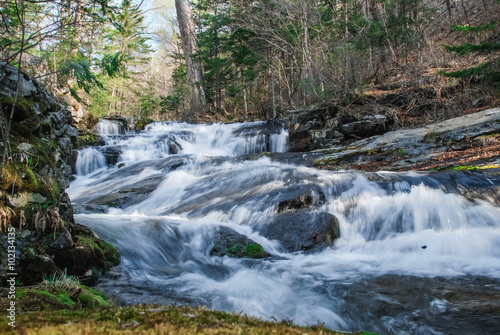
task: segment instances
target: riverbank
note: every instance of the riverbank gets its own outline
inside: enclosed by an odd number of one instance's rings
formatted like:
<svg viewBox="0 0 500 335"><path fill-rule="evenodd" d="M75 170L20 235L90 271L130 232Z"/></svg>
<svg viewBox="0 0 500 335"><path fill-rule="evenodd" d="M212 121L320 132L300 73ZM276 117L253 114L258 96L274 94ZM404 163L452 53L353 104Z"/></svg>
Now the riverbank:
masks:
<svg viewBox="0 0 500 335"><path fill-rule="evenodd" d="M349 334L344 332L340 333L329 329L320 324L301 327L294 324L293 320L283 320L267 321L240 313L233 313L211 310L204 307L145 305L137 305L122 307L110 305L102 294L85 286L73 282L70 289L58 288L53 284L51 289L43 285L37 287L18 289L16 305L17 311L13 329L11 320L5 317L0 320L0 333L9 332L28 335L61 334L123 334L133 330L135 334L289 334L328 334L332 335ZM6 311L10 303L4 293L0 293L0 306L2 310ZM370 335L366 332L348 333L358 335ZM64 285L68 285L68 280L64 280ZM75 294L76 290L81 293Z"/></svg>

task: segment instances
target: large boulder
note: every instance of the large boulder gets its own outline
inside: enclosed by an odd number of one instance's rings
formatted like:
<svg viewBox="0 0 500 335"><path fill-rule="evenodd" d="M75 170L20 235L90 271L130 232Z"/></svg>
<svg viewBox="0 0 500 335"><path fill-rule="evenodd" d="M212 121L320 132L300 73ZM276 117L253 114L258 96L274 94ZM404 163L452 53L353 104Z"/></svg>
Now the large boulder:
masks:
<svg viewBox="0 0 500 335"><path fill-rule="evenodd" d="M260 233L267 238L280 241L284 249L289 252L304 251L312 252L320 250L333 245L335 239L340 236L340 229L338 219L333 215L325 212L300 210L299 211L282 213L274 215L270 221L260 229Z"/></svg>

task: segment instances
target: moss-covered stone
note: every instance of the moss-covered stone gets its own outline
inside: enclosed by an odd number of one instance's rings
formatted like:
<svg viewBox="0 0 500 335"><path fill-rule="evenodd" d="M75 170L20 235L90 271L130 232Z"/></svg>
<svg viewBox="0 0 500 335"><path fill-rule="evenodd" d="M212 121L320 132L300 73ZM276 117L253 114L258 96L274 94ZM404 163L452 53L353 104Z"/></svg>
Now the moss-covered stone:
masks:
<svg viewBox="0 0 500 335"><path fill-rule="evenodd" d="M251 243L247 246L245 254L248 255L245 257L256 258L263 258L269 256L269 255L263 248L260 244L257 244Z"/></svg>
<svg viewBox="0 0 500 335"><path fill-rule="evenodd" d="M226 256L236 258L252 258L256 259L272 256L265 251L261 245L243 235L239 234L233 230L227 227L220 227L219 229L218 236L215 236L214 243L215 243L210 253L211 256L220 256L218 257Z"/></svg>
<svg viewBox="0 0 500 335"><path fill-rule="evenodd" d="M72 275L81 276L91 270L94 277L106 271L113 266L120 264L120 256L118 252L112 245L93 236L91 232L85 233L81 230L79 234L72 236L75 243L75 247L71 249L61 250L46 250L51 254L56 265L62 269L67 269L67 274Z"/></svg>
<svg viewBox="0 0 500 335"><path fill-rule="evenodd" d="M58 271L58 270L52 259L42 253L41 254L32 248L26 248L21 251L18 263L18 280L24 285L32 285L41 282L45 276L50 275Z"/></svg>
<svg viewBox="0 0 500 335"><path fill-rule="evenodd" d="M104 307L111 306L106 300L105 295L101 293L96 290L91 288L84 285L81 285L82 292L78 294L77 299L82 305L84 307Z"/></svg>

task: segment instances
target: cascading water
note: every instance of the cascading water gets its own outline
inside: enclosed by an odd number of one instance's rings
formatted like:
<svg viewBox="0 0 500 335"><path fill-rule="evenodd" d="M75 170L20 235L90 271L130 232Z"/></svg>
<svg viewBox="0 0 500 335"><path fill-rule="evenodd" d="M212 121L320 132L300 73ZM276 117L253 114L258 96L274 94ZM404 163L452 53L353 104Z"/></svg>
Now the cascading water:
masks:
<svg viewBox="0 0 500 335"><path fill-rule="evenodd" d="M268 157L249 161L244 154L267 151L285 151L289 133L278 124L256 123L224 125L194 125L179 123L154 123L138 135L109 136L101 150L108 160L108 169L91 168L80 171L69 190L76 211L75 220L90 227L102 237L117 247L122 255L122 264L114 270L113 278L104 278L99 288L124 303L180 303L203 304L215 309L243 312L265 318L290 319L303 324L323 323L333 329L349 331L364 330L383 333L410 334L491 334L500 332L500 241L499 174L451 172L438 174L396 173L361 174L325 171L271 161ZM272 256L259 260L209 256L220 227L230 228L262 245ZM319 223L325 215L337 217L341 234L332 247L313 246L323 232ZM282 204L299 199L310 199L299 209L281 209ZM80 153L79 161L86 158L85 149ZM301 236L308 233L313 236L308 240ZM305 232L296 222L311 230ZM109 152L114 152L115 158L110 160Z"/></svg>
<svg viewBox="0 0 500 335"><path fill-rule="evenodd" d="M106 120L107 119L102 119L97 123L96 128L97 131L100 136L105 136L122 134L123 132L123 128L122 124L118 121Z"/></svg>
<svg viewBox="0 0 500 335"><path fill-rule="evenodd" d="M85 148L80 151L78 155L78 161L76 165L76 171L78 175L87 175L101 168L106 167L106 158L101 152L94 148Z"/></svg>

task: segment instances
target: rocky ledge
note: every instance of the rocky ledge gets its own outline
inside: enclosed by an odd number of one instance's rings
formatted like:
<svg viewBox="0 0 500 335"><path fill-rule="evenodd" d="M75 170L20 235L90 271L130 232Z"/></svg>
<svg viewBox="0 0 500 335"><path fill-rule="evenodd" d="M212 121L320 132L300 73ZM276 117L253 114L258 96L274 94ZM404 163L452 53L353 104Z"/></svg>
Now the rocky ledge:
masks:
<svg viewBox="0 0 500 335"><path fill-rule="evenodd" d="M71 202L65 191L69 186L76 159L75 147L79 131L74 127L71 113L40 85L37 81L13 67L0 62L0 119L4 135L0 144L2 153L7 146L9 148L3 165L0 186L0 209L2 229L3 233L0 240L0 260L1 264L0 285L5 285L8 254L15 254L17 279L21 285L31 285L55 274L63 272L90 280L120 262L120 256L112 246L96 237L88 228L75 224ZM7 125L11 122L10 135L7 131Z"/></svg>
<svg viewBox="0 0 500 335"><path fill-rule="evenodd" d="M419 128L390 131L383 134L337 146L324 150L318 150L310 154L308 158L309 164L314 166L331 169L354 169L368 171L388 170L393 171L419 170L468 169L500 167L500 108L493 108Z"/></svg>

